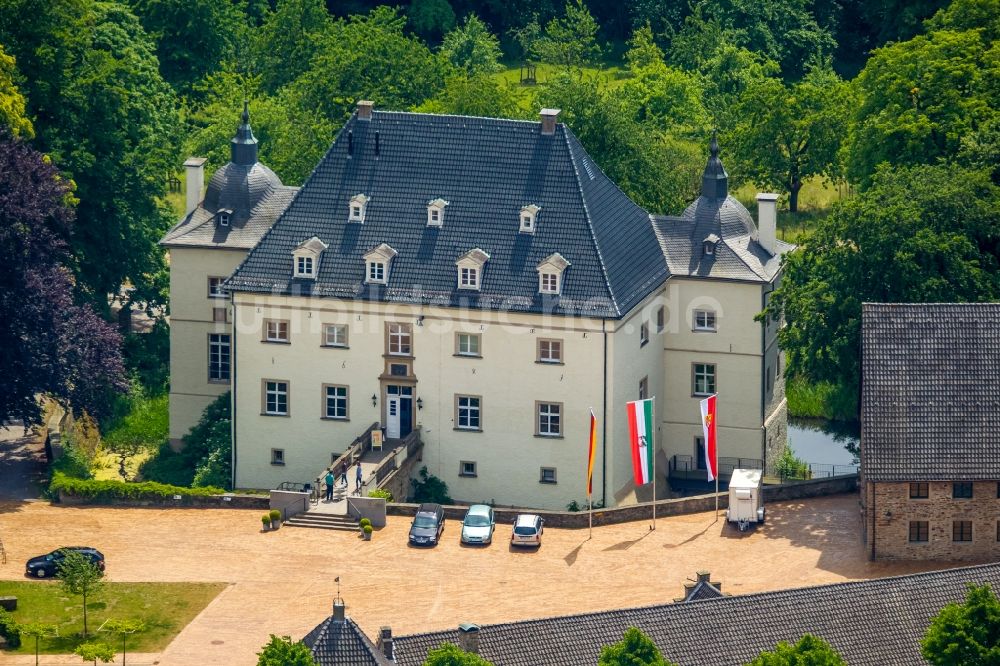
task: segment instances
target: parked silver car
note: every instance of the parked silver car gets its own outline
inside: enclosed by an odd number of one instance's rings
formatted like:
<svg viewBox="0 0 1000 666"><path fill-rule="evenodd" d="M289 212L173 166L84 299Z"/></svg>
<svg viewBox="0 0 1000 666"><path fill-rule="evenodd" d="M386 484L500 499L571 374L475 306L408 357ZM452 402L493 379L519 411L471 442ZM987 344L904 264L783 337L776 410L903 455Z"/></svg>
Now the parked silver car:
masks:
<svg viewBox="0 0 1000 666"><path fill-rule="evenodd" d="M532 514L521 514L516 517L513 528L511 538L511 546L540 546L544 521L540 516Z"/></svg>
<svg viewBox="0 0 1000 666"><path fill-rule="evenodd" d="M489 505L471 505L463 520L461 535L461 542L467 544L487 544L491 543L495 525L494 511Z"/></svg>

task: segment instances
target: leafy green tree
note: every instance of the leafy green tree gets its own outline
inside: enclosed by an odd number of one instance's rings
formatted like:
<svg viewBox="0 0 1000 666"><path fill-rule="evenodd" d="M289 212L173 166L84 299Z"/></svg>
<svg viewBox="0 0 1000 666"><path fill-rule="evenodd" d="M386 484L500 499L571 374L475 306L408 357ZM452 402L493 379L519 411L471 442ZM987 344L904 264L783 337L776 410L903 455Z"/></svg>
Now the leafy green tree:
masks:
<svg viewBox="0 0 1000 666"><path fill-rule="evenodd" d="M634 627L629 627L625 632L620 642L602 647L597 666L670 666L652 640L640 630Z"/></svg>
<svg viewBox="0 0 1000 666"><path fill-rule="evenodd" d="M88 626L87 603L88 599L100 593L103 588L103 573L98 566L88 558L76 551L65 550L63 560L59 563L57 575L64 592L70 595L82 597L83 615L83 638L87 637Z"/></svg>
<svg viewBox="0 0 1000 666"><path fill-rule="evenodd" d="M521 57L523 61L533 62L539 60L540 56L538 46L544 35L536 14L529 22L519 27L511 29L509 33L510 37L517 43L521 53Z"/></svg>
<svg viewBox="0 0 1000 666"><path fill-rule="evenodd" d="M935 615L921 642L921 654L932 666L964 666L970 664L994 664L1000 660L1000 602L988 583L981 586L970 583L966 586L968 590L964 603L950 603Z"/></svg>
<svg viewBox="0 0 1000 666"><path fill-rule="evenodd" d="M74 654L80 657L86 661L92 661L95 666L99 660L103 663L109 663L113 661L115 657L115 652L113 647L103 642L87 642L81 644L74 650Z"/></svg>
<svg viewBox="0 0 1000 666"><path fill-rule="evenodd" d="M422 666L493 666L490 662L481 657L477 654L464 651L456 645L449 643L445 643L436 648L429 651L425 660Z"/></svg>
<svg viewBox="0 0 1000 666"><path fill-rule="evenodd" d="M798 642L793 645L783 641L778 643L774 651L764 651L748 666L846 666L846 661L824 640L806 633Z"/></svg>
<svg viewBox="0 0 1000 666"><path fill-rule="evenodd" d="M740 97L734 109L737 122L733 132L733 151L739 163L739 171L760 186L782 190L789 194L789 211L797 213L799 192L805 180L818 174L832 179L840 173L838 157L842 139L847 131L846 118L850 110L849 87L828 67L815 67L798 83L788 85L776 78L764 78L750 84Z"/></svg>
<svg viewBox="0 0 1000 666"><path fill-rule="evenodd" d="M669 66L662 60L662 53L651 40L651 34L646 28L646 35L639 35L626 55L632 77L623 84L620 94L638 121L652 123L654 127L682 136L703 136L708 125L708 115L703 105L703 91L700 78L696 75Z"/></svg>
<svg viewBox="0 0 1000 666"><path fill-rule="evenodd" d="M131 408L108 432L102 443L103 449L117 457L119 465L119 474L124 481L128 481L127 462L132 458L144 452L153 450L167 439L168 427L166 404L166 396L151 397L145 394L140 387L135 387L128 403Z"/></svg>
<svg viewBox="0 0 1000 666"><path fill-rule="evenodd" d="M333 27L334 23L327 10L325 0L278 0L274 12L268 15L259 29L255 31L254 48L255 60L260 70L262 90L270 94L289 83L308 70L324 38Z"/></svg>
<svg viewBox="0 0 1000 666"><path fill-rule="evenodd" d="M599 26L582 0L567 0L563 16L554 18L546 24L543 36L535 42L533 49L542 61L559 66L568 71L598 62L601 56L601 48L597 41Z"/></svg>
<svg viewBox="0 0 1000 666"><path fill-rule="evenodd" d="M417 112L481 116L503 118L517 118L526 116L525 111L519 104L519 99L505 83L487 75L472 77L451 77L447 80L444 88L432 99L415 108Z"/></svg>
<svg viewBox="0 0 1000 666"><path fill-rule="evenodd" d="M436 42L440 40L443 35L454 28L456 21L455 13L448 0L411 0L407 13L409 26L420 36L427 41Z"/></svg>
<svg viewBox="0 0 1000 666"><path fill-rule="evenodd" d="M127 637L145 630L145 625L142 621L126 619L110 619L104 623L104 631L115 634L120 634L122 639L122 648L123 664L125 661Z"/></svg>
<svg viewBox="0 0 1000 666"><path fill-rule="evenodd" d="M502 56L499 41L490 31L487 25L474 14L470 14L461 25L450 31L444 38L440 52L453 67L465 71L467 75L472 76L502 71L503 67L499 62Z"/></svg>
<svg viewBox="0 0 1000 666"><path fill-rule="evenodd" d="M990 181L988 173L971 171L952 165L880 168L868 190L838 205L818 226L803 248L786 258L784 279L768 305L767 314L777 317L783 313L786 323L779 333L779 340L788 357L788 374L854 388L858 387L861 303L866 302L968 302L996 300L1000 294L1000 262L997 255L1000 244L1000 189Z"/></svg>
<svg viewBox="0 0 1000 666"><path fill-rule="evenodd" d="M426 466L422 466L419 472L419 479L411 479L410 482L412 490L412 501L419 503L429 502L443 504L451 504L452 500L448 493L447 484L439 478L432 474L428 473Z"/></svg>
<svg viewBox="0 0 1000 666"><path fill-rule="evenodd" d="M205 408L198 422L183 439L184 445L180 452L176 452L166 443L161 446L157 454L142 465L141 472L144 479L175 485L214 486L230 489L232 483L231 460L231 415L230 392L226 392L217 398Z"/></svg>
<svg viewBox="0 0 1000 666"><path fill-rule="evenodd" d="M0 129L5 128L14 136L29 139L34 136L34 130L31 122L26 113L26 104L25 99L18 89L19 77L14 58L6 54L0 44Z"/></svg>
<svg viewBox="0 0 1000 666"><path fill-rule="evenodd" d="M636 29L628 43L629 48L625 55L625 60L629 70L634 72L649 66L664 62L664 53L656 43L649 22L637 29Z"/></svg>
<svg viewBox="0 0 1000 666"><path fill-rule="evenodd" d="M257 664L259 666L317 666L308 647L301 642L292 642L291 637L285 636L280 638L272 634L269 641L258 654L259 658Z"/></svg>
<svg viewBox="0 0 1000 666"><path fill-rule="evenodd" d="M35 660L36 666L39 664L39 643L42 638L58 635L57 628L55 625L34 622L20 625L20 632L22 637L34 638L35 656Z"/></svg>

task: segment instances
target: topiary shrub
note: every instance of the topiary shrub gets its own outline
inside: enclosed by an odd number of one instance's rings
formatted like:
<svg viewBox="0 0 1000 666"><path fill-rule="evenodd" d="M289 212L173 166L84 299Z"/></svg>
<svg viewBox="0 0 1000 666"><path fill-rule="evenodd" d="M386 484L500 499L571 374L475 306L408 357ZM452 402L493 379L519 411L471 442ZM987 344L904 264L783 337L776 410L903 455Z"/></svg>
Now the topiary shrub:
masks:
<svg viewBox="0 0 1000 666"><path fill-rule="evenodd" d="M370 519L366 518L362 518L359 522L360 527L363 529L363 528L371 526L371 522Z"/></svg>
<svg viewBox="0 0 1000 666"><path fill-rule="evenodd" d="M281 513L278 509L273 509L269 511L269 516L272 523L281 519Z"/></svg>
<svg viewBox="0 0 1000 666"><path fill-rule="evenodd" d="M6 639L9 648L18 648L21 644L21 638L20 627L13 615L4 609L0 609L0 635Z"/></svg>
<svg viewBox="0 0 1000 666"><path fill-rule="evenodd" d="M269 513L261 515L261 521L265 530L271 527L271 518Z"/></svg>
<svg viewBox="0 0 1000 666"><path fill-rule="evenodd" d="M381 498L388 502L393 502L393 495L389 490L385 489L374 489L368 492L368 496L374 498Z"/></svg>
<svg viewBox="0 0 1000 666"><path fill-rule="evenodd" d="M363 530L366 535L371 535L373 531L373 529L372 525L368 524L367 524L363 526Z"/></svg>

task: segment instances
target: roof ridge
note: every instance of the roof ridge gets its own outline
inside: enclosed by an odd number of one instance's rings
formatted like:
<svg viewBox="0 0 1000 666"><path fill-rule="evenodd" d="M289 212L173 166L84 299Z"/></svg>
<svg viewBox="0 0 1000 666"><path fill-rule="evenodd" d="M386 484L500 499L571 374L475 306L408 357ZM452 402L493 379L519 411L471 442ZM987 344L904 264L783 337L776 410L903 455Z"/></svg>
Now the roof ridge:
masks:
<svg viewBox="0 0 1000 666"><path fill-rule="evenodd" d="M482 116L459 114L428 113L409 111L383 110L374 110L372 115L379 114L391 114L424 118L428 117L466 119L473 120L487 120L527 125L539 125L542 123L538 120L532 120L508 118L504 118L489 116ZM565 123L561 123L564 128L568 129Z"/></svg>
<svg viewBox="0 0 1000 666"><path fill-rule="evenodd" d="M758 277L764 280L768 280L765 270L763 275L747 262L742 255L742 252L730 245L729 239L722 238L721 241L737 258L748 270ZM748 236L750 244L754 242L752 236ZM748 245L747 251L749 251L749 243Z"/></svg>
<svg viewBox="0 0 1000 666"><path fill-rule="evenodd" d="M600 244L597 240L587 200L583 190L583 186L572 145L571 138L579 142L568 126L564 124L564 137L569 153L577 188L584 210L588 229L601 269L602 274L614 311L619 317L623 315L619 306L617 298L609 277L607 267L601 249ZM601 169L602 176L607 177Z"/></svg>

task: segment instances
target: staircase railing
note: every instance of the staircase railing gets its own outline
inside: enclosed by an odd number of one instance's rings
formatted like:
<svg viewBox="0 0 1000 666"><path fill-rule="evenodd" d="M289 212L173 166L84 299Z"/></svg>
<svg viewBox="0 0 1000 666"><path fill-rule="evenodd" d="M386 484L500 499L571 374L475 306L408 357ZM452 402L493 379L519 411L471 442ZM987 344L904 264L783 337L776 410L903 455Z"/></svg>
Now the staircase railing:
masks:
<svg viewBox="0 0 1000 666"><path fill-rule="evenodd" d="M422 441L420 437L420 429L418 426L406 436L394 450L376 469L373 474L374 488L381 488L383 483L392 473L398 469L401 463L416 453L422 445ZM405 449L406 456L402 456L398 455Z"/></svg>
<svg viewBox="0 0 1000 666"><path fill-rule="evenodd" d="M320 495L320 489L323 484L322 478L328 472L332 472L336 475L345 462L349 465L357 458L361 457L366 451L371 449L371 432L379 427L379 422L374 422L360 435L354 440L344 453L331 462L330 466L323 470L316 480L314 494L315 502L318 502Z"/></svg>

